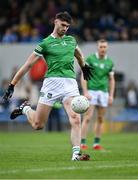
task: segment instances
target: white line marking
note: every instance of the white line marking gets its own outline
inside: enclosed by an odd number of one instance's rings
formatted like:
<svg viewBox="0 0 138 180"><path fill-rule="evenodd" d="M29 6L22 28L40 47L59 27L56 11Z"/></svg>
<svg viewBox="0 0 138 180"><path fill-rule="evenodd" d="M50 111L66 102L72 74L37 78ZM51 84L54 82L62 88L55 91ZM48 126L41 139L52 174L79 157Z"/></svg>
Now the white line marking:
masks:
<svg viewBox="0 0 138 180"><path fill-rule="evenodd" d="M98 168L117 168L130 167L138 167L138 164L121 164L123 165L119 164L121 165L99 165Z"/></svg>
<svg viewBox="0 0 138 180"><path fill-rule="evenodd" d="M132 167L138 167L138 164L122 164L118 165L104 165L94 166L96 165L91 166L79 167L74 166L66 167L58 167L44 168L40 168L24 169L18 169L8 170L4 170L0 171L0 174L13 174L25 172L25 173L38 172L54 171L69 170L76 170L80 169L81 171L81 169L85 170L90 169L104 169L117 168Z"/></svg>
<svg viewBox="0 0 138 180"><path fill-rule="evenodd" d="M55 168L51 168L53 167L49 168L40 168L26 169L20 169L8 170L0 171L0 174L13 174L23 172L36 172L51 171L57 171L66 170L70 170L83 169L83 168L79 167L81 168L77 167L63 167L57 168L59 167ZM87 168L88 167L85 168L86 170ZM88 168L90 168L89 166Z"/></svg>

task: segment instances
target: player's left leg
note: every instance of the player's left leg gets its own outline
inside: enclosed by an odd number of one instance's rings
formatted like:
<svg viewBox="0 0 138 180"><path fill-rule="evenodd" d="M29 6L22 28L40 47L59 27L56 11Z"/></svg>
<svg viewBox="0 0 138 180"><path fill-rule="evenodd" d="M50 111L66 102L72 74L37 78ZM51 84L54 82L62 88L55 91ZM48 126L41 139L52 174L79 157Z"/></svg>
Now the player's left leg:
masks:
<svg viewBox="0 0 138 180"><path fill-rule="evenodd" d="M97 119L95 129L95 136L94 140L93 149L97 150L101 150L104 148L100 145L100 141L102 133L103 126L104 118L106 112L106 108L104 107L99 107L101 106L97 107Z"/></svg>
<svg viewBox="0 0 138 180"><path fill-rule="evenodd" d="M73 148L72 147L73 151L73 154L79 154L80 152L80 148L81 132L81 118L80 114L75 113L71 108L71 102L72 98L70 96L69 98L65 100L63 104L64 104L64 107L67 113L71 126L71 141Z"/></svg>
<svg viewBox="0 0 138 180"><path fill-rule="evenodd" d="M81 132L81 118L80 114L74 112L71 107L71 101L73 97L80 95L78 87L77 82L75 79L69 78L65 78L64 81L64 92L62 102L67 113L69 120L69 121L71 125L71 135L72 151L72 160L89 160L89 155L84 154L80 155L80 150Z"/></svg>
<svg viewBox="0 0 138 180"><path fill-rule="evenodd" d="M80 152L80 148L81 134L81 118L80 114L75 113L71 108L71 103L72 97L70 97L66 99L63 103L65 109L67 113L71 126L71 135L72 151L72 160L89 160L90 158L90 156L86 154L82 154L81 156Z"/></svg>

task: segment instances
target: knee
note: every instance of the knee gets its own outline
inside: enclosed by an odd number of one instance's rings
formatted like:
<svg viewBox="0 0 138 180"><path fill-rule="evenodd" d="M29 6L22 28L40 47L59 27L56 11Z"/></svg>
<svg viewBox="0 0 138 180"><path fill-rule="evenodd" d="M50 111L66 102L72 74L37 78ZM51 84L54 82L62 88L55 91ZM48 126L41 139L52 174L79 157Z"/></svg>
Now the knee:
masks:
<svg viewBox="0 0 138 180"><path fill-rule="evenodd" d="M75 114L71 115L71 117L72 121L71 119L71 125L74 126L80 126L81 122L81 120L80 115L76 114Z"/></svg>
<svg viewBox="0 0 138 180"><path fill-rule="evenodd" d="M103 123L104 119L102 116L98 116L98 119L97 119L99 123Z"/></svg>
<svg viewBox="0 0 138 180"><path fill-rule="evenodd" d="M90 117L89 116L85 116L83 119L83 123L88 124L89 124L90 120Z"/></svg>
<svg viewBox="0 0 138 180"><path fill-rule="evenodd" d="M86 112L83 116L83 122L82 120L83 124L89 124L91 119L92 119L92 115L90 113Z"/></svg>
<svg viewBox="0 0 138 180"><path fill-rule="evenodd" d="M33 125L33 127L35 130L39 130L43 129L44 125L41 124L37 122L36 121Z"/></svg>

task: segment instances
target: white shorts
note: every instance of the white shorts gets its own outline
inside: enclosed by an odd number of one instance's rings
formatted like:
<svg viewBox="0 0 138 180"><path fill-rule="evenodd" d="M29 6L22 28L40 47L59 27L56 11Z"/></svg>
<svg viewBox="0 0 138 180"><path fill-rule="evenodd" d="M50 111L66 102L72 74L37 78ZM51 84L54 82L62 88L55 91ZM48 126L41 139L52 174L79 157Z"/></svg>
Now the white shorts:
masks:
<svg viewBox="0 0 138 180"><path fill-rule="evenodd" d="M77 96L80 95L77 82L75 79L71 78L55 78L51 77L53 78L46 78L43 83L43 85L40 91L40 95L39 102L40 103L48 105L53 106L54 103L58 101L63 102L69 97Z"/></svg>
<svg viewBox="0 0 138 180"><path fill-rule="evenodd" d="M88 91L90 95L92 98L90 101L91 106L92 105L95 105L103 107L107 107L108 105L109 93L108 92L98 91L90 90Z"/></svg>

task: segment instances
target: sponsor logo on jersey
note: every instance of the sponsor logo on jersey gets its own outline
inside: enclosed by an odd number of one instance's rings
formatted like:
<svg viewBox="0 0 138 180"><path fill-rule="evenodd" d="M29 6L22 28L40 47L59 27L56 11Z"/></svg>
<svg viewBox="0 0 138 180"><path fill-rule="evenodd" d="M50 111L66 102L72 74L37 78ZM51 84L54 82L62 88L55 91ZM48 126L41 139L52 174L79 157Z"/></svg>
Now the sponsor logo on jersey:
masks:
<svg viewBox="0 0 138 180"><path fill-rule="evenodd" d="M64 46L65 46L68 44L64 41L60 43Z"/></svg>
<svg viewBox="0 0 138 180"><path fill-rule="evenodd" d="M61 44L52 44L51 47L53 47Z"/></svg>
<svg viewBox="0 0 138 180"><path fill-rule="evenodd" d="M96 63L94 63L94 66L98 66L98 64Z"/></svg>
<svg viewBox="0 0 138 180"><path fill-rule="evenodd" d="M64 40L63 42L50 45L52 46L50 47L54 47L59 45L66 46L67 44Z"/></svg>
<svg viewBox="0 0 138 180"><path fill-rule="evenodd" d="M105 65L104 64L100 64L100 68L103 69L104 69Z"/></svg>
<svg viewBox="0 0 138 180"><path fill-rule="evenodd" d="M49 99L52 98L52 93L48 93L47 96Z"/></svg>

